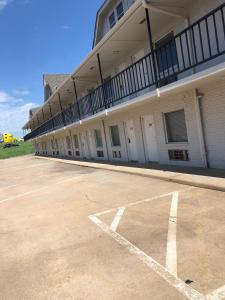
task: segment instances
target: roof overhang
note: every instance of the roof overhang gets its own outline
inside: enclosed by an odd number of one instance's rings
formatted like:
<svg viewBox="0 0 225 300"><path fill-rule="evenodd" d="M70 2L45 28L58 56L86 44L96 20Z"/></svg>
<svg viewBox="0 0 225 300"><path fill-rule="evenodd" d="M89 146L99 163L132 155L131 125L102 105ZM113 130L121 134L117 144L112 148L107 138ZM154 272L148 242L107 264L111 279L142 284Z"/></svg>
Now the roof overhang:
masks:
<svg viewBox="0 0 225 300"><path fill-rule="evenodd" d="M37 114L41 114L43 108L48 117L50 117L49 112L49 104L50 102L54 113L54 105L58 106L59 100L58 93L64 96L63 103L66 107L70 103L69 99L75 99L73 84L73 78L75 79L77 84L80 86L80 90L88 84L86 83L94 84L98 84L99 72L98 67L97 54L100 53L102 68L104 71L109 69L123 59L126 55L125 51L139 47L140 42L147 41L147 28L145 23L140 25L142 20L145 20L145 13L142 1L141 0L137 0L129 9L125 14L107 34L103 38L81 63L71 74L68 78L66 78L54 93L49 98L35 115L24 125L24 129L29 129L33 119L35 118ZM157 11L150 9L151 24L154 35L157 36L157 31L159 28L159 19L161 24L169 20L173 20L172 16L165 14L163 18L160 18L162 12ZM159 7L159 2L161 9L164 4L164 8L169 6L177 9L177 5L179 4L179 9L185 11L192 0L160 0L158 1L154 1L154 6ZM119 54L112 54L112 49L118 50ZM109 1L105 1L101 9L104 9Z"/></svg>
<svg viewBox="0 0 225 300"><path fill-rule="evenodd" d="M116 113L120 113L131 109L139 106L145 104L162 99L166 99L166 97L174 95L185 92L189 90L200 88L210 83L220 80L225 80L225 63L222 63L216 66L192 75L173 83L150 92L118 105L103 111L95 115L78 122L76 122L67 126L43 135L33 139L33 140L37 140L41 138L64 132L66 130L70 130L73 128L86 125L93 122L104 119Z"/></svg>

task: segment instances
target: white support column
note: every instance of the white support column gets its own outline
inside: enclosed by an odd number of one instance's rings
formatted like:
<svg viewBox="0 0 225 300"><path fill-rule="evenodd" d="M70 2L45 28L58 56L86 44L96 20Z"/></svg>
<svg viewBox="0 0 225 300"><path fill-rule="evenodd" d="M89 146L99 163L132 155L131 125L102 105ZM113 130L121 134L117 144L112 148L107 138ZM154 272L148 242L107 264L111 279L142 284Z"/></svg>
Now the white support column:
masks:
<svg viewBox="0 0 225 300"><path fill-rule="evenodd" d="M105 123L103 119L102 121L102 125L104 134L104 138L106 147L107 160L109 161L110 160L109 155L109 151L107 139L106 132Z"/></svg>
<svg viewBox="0 0 225 300"><path fill-rule="evenodd" d="M71 148L73 156L73 160L75 157L75 153L76 149L74 147L73 139L72 130L69 130L70 137L71 141Z"/></svg>
<svg viewBox="0 0 225 300"><path fill-rule="evenodd" d="M200 100L203 96L200 95L199 96L197 88L193 91L194 95L194 106L196 118L198 134L199 138L200 147L202 163L205 168L207 168L209 167L207 157L207 153L205 141L203 126L202 119L200 104Z"/></svg>

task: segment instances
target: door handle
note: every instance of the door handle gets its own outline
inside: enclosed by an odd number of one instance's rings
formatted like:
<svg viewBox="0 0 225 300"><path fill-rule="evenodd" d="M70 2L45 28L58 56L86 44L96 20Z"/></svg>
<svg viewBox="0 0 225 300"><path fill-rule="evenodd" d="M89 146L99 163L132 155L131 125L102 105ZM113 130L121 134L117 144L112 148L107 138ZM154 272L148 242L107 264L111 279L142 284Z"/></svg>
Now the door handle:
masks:
<svg viewBox="0 0 225 300"><path fill-rule="evenodd" d="M129 137L128 139L128 143L131 143L131 141Z"/></svg>

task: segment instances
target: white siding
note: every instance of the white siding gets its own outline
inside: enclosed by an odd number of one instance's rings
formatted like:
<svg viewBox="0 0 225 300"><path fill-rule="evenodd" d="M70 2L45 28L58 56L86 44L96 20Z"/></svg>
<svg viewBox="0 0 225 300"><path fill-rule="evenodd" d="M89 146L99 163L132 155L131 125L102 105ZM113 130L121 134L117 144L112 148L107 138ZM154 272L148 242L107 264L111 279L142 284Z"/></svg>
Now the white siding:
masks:
<svg viewBox="0 0 225 300"><path fill-rule="evenodd" d="M210 167L217 168L225 168L225 82L221 80L221 81L210 85L210 86L202 88L201 91L203 93L202 104L202 111L204 128L207 147L208 153L208 158Z"/></svg>

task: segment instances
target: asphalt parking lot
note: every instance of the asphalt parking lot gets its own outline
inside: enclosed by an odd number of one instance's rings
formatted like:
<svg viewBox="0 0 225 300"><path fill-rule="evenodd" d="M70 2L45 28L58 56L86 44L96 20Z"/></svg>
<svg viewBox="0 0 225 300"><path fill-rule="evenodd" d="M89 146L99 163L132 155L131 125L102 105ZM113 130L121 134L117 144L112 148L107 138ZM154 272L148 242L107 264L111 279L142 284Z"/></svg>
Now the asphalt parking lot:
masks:
<svg viewBox="0 0 225 300"><path fill-rule="evenodd" d="M225 196L223 192L197 188L169 182L132 175L81 167L27 156L1 161L0 190L0 299L164 299L225 299Z"/></svg>

